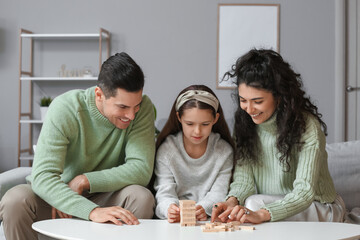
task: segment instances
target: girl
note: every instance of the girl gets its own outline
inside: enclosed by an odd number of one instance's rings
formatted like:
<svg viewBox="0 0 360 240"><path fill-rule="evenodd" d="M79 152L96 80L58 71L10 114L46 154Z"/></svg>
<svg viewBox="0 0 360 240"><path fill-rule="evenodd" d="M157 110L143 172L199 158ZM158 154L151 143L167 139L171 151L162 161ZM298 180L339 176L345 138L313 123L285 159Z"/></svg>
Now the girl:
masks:
<svg viewBox="0 0 360 240"><path fill-rule="evenodd" d="M179 222L180 218L179 200L187 199L196 201L196 219L202 221L207 219L211 214L213 204L219 201L225 197L227 193L233 166L233 143L219 101L211 89L203 85L192 85L180 92L172 108L167 122L157 138L156 146L157 150L156 158L155 173L156 177L154 187L156 193L155 197L157 202L155 213L159 218L163 219L167 218L170 223Z"/></svg>
<svg viewBox="0 0 360 240"><path fill-rule="evenodd" d="M238 108L235 114L236 159L238 159L226 203L217 203L218 207L213 209L212 221L219 218L222 222L236 220L244 222L260 223L266 221L278 221L283 219L297 221L331 221L342 222L345 212L345 206L340 196L336 194L332 179L329 173L325 148L326 125L321 119L321 115L316 107L305 94L303 90L300 75L294 72L289 64L277 53L271 50L258 50L254 49L238 59L231 71L224 76L235 77L238 88Z"/></svg>

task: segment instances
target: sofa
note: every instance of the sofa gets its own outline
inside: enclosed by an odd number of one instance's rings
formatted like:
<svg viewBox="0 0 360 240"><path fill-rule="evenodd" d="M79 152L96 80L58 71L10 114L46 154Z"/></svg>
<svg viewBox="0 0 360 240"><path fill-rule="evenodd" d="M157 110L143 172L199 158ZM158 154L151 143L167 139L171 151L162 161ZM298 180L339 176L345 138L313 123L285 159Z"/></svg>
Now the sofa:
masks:
<svg viewBox="0 0 360 240"><path fill-rule="evenodd" d="M342 196L348 211L345 221L349 223L353 223L360 224L360 140L354 141L337 143L327 144L326 148L328 155L328 165L330 173L333 179L336 191ZM31 173L31 167L20 167L0 174L0 200L7 190L18 184L25 183L25 177ZM4 238L1 226L0 231L0 240Z"/></svg>

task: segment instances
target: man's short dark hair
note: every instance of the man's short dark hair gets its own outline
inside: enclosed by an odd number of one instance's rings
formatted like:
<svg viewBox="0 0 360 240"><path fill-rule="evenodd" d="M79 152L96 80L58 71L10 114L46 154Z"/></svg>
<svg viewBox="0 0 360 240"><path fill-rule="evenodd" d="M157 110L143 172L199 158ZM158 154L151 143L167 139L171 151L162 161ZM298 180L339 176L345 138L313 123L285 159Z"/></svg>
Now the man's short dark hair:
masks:
<svg viewBox="0 0 360 240"><path fill-rule="evenodd" d="M143 89L144 83L144 75L142 70L132 58L125 52L121 52L114 55L107 59L102 65L98 79L97 85L101 88L106 98L115 97L118 88L124 89L129 92L135 92L139 91Z"/></svg>

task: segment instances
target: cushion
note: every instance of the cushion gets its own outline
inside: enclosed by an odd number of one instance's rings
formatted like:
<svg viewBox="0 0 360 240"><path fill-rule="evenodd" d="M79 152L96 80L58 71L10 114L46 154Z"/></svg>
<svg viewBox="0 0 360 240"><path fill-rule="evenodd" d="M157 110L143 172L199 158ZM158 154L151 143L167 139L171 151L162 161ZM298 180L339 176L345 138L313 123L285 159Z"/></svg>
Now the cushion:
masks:
<svg viewBox="0 0 360 240"><path fill-rule="evenodd" d="M31 167L20 167L7 171L0 174L0 200L7 190L19 184L26 183L26 181L25 177L31 174Z"/></svg>
<svg viewBox="0 0 360 240"><path fill-rule="evenodd" d="M328 160L329 170L334 182L335 188L337 192L343 199L346 205L347 209L352 209L356 207L360 207L360 141L352 141L348 142L343 142L339 143L327 144L326 148L328 155Z"/></svg>

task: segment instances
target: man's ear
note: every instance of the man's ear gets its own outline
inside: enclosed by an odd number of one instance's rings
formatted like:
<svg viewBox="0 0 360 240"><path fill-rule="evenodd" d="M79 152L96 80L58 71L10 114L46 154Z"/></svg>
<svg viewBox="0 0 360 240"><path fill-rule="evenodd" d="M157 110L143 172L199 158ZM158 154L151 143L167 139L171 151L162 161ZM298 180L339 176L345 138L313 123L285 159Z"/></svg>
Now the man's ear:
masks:
<svg viewBox="0 0 360 240"><path fill-rule="evenodd" d="M103 97L104 98L105 97L103 92L100 87L96 87L95 90L95 98L97 101L101 101Z"/></svg>

